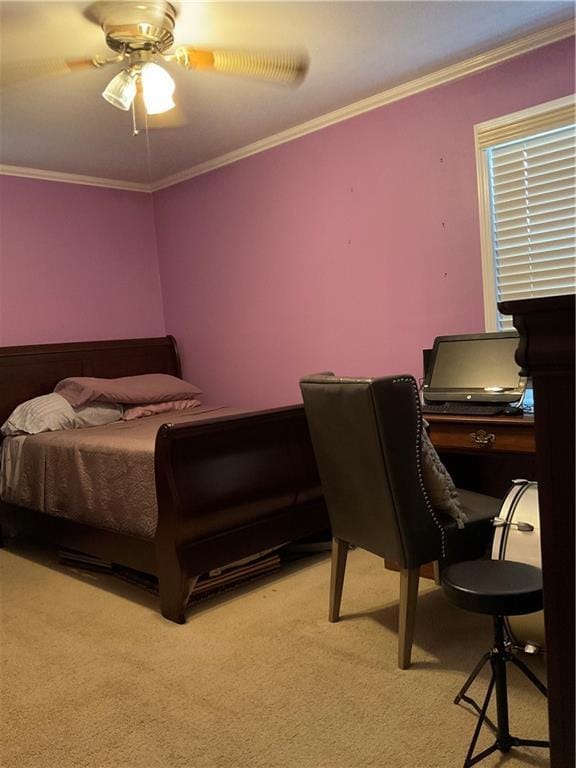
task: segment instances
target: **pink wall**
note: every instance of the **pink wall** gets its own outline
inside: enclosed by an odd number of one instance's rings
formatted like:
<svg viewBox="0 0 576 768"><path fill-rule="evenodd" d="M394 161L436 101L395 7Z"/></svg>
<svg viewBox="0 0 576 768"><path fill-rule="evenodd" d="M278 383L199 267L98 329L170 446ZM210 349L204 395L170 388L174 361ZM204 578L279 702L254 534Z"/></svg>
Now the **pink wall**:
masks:
<svg viewBox="0 0 576 768"><path fill-rule="evenodd" d="M473 124L574 92L574 57L572 40L553 45L478 74L378 109L155 194L156 227L161 236L158 247L167 330L179 339L186 375L205 390L210 401L261 407L299 400L297 379L306 372L331 369L341 374L375 375L408 372L421 375L421 348L430 346L437 334L483 331L482 291L473 131Z"/></svg>
<svg viewBox="0 0 576 768"><path fill-rule="evenodd" d="M475 123L574 92L574 53L572 40L555 44L482 73L373 111L153 195L0 176L0 345L174 334L180 342L186 375L203 388L210 401L261 407L299 400L297 380L305 372L328 369L344 374L421 373L421 348L430 346L436 334L481 331L483 320L473 129Z"/></svg>
<svg viewBox="0 0 576 768"><path fill-rule="evenodd" d="M153 336L165 334L156 248L152 196L142 193L0 176L0 345L10 345L65 341Z"/></svg>

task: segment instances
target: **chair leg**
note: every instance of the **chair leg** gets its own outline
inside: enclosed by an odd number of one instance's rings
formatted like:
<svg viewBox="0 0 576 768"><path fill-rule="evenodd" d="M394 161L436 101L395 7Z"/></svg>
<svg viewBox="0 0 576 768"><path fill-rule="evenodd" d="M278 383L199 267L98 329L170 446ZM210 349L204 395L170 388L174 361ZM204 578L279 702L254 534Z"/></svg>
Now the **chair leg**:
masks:
<svg viewBox="0 0 576 768"><path fill-rule="evenodd" d="M411 655L414 632L416 610L420 569L420 567L410 569L400 569L400 601L399 624L398 655L398 666L402 669L408 669L411 663Z"/></svg>
<svg viewBox="0 0 576 768"><path fill-rule="evenodd" d="M434 561L432 565L433 565L433 571L435 584L438 586L441 586L441 570L439 561Z"/></svg>
<svg viewBox="0 0 576 768"><path fill-rule="evenodd" d="M349 543L335 537L334 536L332 544L331 572L330 587L329 621L336 622L339 620L344 578L346 566Z"/></svg>

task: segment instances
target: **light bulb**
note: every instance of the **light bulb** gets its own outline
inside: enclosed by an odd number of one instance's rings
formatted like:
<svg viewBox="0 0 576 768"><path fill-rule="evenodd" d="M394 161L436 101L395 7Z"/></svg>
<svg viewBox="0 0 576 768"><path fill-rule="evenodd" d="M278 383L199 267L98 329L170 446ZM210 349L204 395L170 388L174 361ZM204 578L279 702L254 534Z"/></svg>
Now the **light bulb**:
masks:
<svg viewBox="0 0 576 768"><path fill-rule="evenodd" d="M136 95L136 81L134 72L129 69L124 69L111 80L102 94L105 99L114 106L125 111L128 111Z"/></svg>
<svg viewBox="0 0 576 768"><path fill-rule="evenodd" d="M148 114L157 114L165 112L175 107L175 103L172 97L175 89L175 85L174 81L167 71L160 66L152 62L148 62L143 65L141 69L141 78L144 103Z"/></svg>

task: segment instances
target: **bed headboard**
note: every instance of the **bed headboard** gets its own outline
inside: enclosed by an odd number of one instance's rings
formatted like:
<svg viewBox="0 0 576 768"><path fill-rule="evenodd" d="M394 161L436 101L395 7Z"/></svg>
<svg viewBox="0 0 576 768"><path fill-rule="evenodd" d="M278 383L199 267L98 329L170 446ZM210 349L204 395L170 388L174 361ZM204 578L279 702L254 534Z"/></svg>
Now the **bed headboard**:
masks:
<svg viewBox="0 0 576 768"><path fill-rule="evenodd" d="M50 393L61 379L72 376L89 376L112 378L148 373L165 373L181 377L181 366L175 339L171 336L164 337L122 340L51 344L27 346L0 347L0 425L6 420L14 408L20 403L37 396Z"/></svg>

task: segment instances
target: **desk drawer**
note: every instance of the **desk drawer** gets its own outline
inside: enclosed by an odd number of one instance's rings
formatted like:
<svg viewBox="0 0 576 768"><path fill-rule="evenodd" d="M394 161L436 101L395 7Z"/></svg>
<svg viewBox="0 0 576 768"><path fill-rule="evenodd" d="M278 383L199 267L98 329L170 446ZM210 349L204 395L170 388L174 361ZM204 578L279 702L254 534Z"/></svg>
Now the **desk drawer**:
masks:
<svg viewBox="0 0 576 768"><path fill-rule="evenodd" d="M438 451L452 451L492 453L504 452L509 453L535 453L534 430L524 426L504 425L499 425L491 423L480 423L476 421L472 423L446 423L439 422L431 423L429 433L432 442Z"/></svg>

